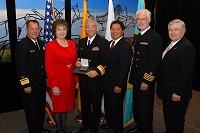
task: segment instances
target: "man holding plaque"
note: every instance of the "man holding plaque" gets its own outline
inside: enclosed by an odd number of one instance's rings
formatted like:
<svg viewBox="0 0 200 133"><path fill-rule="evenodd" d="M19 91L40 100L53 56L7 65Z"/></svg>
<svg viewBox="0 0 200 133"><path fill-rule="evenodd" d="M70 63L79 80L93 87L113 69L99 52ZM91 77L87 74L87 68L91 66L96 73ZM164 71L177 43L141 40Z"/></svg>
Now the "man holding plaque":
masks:
<svg viewBox="0 0 200 133"><path fill-rule="evenodd" d="M90 129L90 133L97 133L99 128L99 122L101 110L101 103L103 92L103 84L104 76L103 76L107 70L110 60L109 48L107 45L107 41L99 36L97 33L98 27L97 23L94 19L90 18L86 20L85 25L85 29L88 36L79 40L78 47L78 59L76 64L81 70L80 69L79 80L80 85L81 103L82 127L78 130L78 133L84 132L88 129Z"/></svg>

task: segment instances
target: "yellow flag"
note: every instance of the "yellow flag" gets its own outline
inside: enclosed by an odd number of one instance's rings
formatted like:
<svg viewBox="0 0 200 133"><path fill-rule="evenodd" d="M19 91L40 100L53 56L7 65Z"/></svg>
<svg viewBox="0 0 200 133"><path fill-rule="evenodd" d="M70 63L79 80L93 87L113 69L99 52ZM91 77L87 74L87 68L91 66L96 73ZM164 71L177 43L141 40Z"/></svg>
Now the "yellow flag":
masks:
<svg viewBox="0 0 200 133"><path fill-rule="evenodd" d="M83 0L83 12L82 25L81 34L81 38L87 37L87 35L85 31L85 25L84 27L85 23L85 22L88 18L87 2L87 1L88 0ZM79 111L81 111L81 104L80 91L80 87L78 88L77 99L77 106Z"/></svg>
<svg viewBox="0 0 200 133"><path fill-rule="evenodd" d="M86 31L85 33L85 28L84 24L85 26L85 22L88 18L88 14L87 5L87 0L84 0L83 3L83 12L82 25L81 34L81 38L83 38L87 36Z"/></svg>

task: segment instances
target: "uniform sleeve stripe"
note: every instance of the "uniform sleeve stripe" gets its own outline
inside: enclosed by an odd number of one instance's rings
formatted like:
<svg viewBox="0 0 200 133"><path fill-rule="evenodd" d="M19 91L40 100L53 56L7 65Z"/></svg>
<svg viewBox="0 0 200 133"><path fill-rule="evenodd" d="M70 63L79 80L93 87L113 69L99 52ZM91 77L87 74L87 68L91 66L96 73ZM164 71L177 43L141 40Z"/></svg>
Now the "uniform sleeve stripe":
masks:
<svg viewBox="0 0 200 133"><path fill-rule="evenodd" d="M155 77L156 76L153 76L147 73L145 73L143 77L144 79L148 81L153 82L153 81Z"/></svg>
<svg viewBox="0 0 200 133"><path fill-rule="evenodd" d="M25 85L30 83L28 78L24 78L20 80L21 85Z"/></svg>
<svg viewBox="0 0 200 133"><path fill-rule="evenodd" d="M101 73L101 75L104 75L105 73L105 69L102 65L98 65L100 66L97 66L97 70L98 68Z"/></svg>

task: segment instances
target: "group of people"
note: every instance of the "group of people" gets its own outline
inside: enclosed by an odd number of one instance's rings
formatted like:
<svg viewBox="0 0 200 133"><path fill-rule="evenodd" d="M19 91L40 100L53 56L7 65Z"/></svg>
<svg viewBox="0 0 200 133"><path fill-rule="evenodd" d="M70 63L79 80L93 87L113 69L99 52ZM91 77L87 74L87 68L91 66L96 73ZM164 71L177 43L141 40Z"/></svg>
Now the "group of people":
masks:
<svg viewBox="0 0 200 133"><path fill-rule="evenodd" d="M19 80L19 86L25 112L29 133L50 133L51 131L43 128L45 116L46 83L50 90L50 95L57 129L55 133L70 133L66 126L67 112L75 107L75 89L79 78L81 101L82 126L77 133L82 133L89 129L91 133L97 133L99 129L99 121L101 112L101 100L104 95L105 115L107 123L100 126L101 128L106 129L112 128L114 133L123 133L123 105L124 97L127 87L127 81L133 85L133 113L136 126L126 131L129 133L153 133L153 112L155 89L155 81L157 81L157 96L163 100L164 117L166 128L166 133L183 133L185 117L186 112L192 93L191 81L193 73L195 58L195 51L191 43L184 35L186 30L184 22L178 19L172 20L168 25L168 32L170 40L163 49L163 44L162 37L150 27L151 16L151 12L146 9L137 10L136 17L137 25L141 32L134 36L133 44L134 50L124 37L124 23L118 20L113 21L110 26L110 33L113 40L107 40L97 35L98 25L95 19L91 18L87 19L85 23L85 30L88 36L79 40L77 46L74 41L66 39L66 36L70 27L66 20L59 19L53 22L52 29L52 33L55 39L44 46L43 42L38 38L40 31L39 23L35 20L28 20L26 23L26 30L27 36L16 44L15 59L16 69ZM84 74L74 75L73 72L76 67L82 67L83 59L87 61L89 66L88 71ZM130 76L128 81L128 74L130 71Z"/></svg>

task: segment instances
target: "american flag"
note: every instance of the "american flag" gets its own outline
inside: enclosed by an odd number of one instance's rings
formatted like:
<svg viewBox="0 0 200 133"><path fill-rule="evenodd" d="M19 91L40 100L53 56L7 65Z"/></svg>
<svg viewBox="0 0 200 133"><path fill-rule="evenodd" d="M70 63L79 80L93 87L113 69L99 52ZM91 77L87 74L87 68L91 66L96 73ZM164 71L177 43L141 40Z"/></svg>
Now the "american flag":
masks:
<svg viewBox="0 0 200 133"><path fill-rule="evenodd" d="M44 24L44 44L45 46L48 42L53 40L52 29L51 31L53 20L53 5L52 7L53 3L52 5L53 0L47 0L46 3L45 15Z"/></svg>
<svg viewBox="0 0 200 133"><path fill-rule="evenodd" d="M53 40L52 30L50 29L52 29L53 17L53 5L52 7L53 3L52 5L53 0L46 0L45 18L44 21L44 45L45 45L49 42ZM53 112L53 110L51 97L50 93L51 95L49 88L46 92L46 108L45 108L47 113L49 116L48 122L51 124L55 124Z"/></svg>

